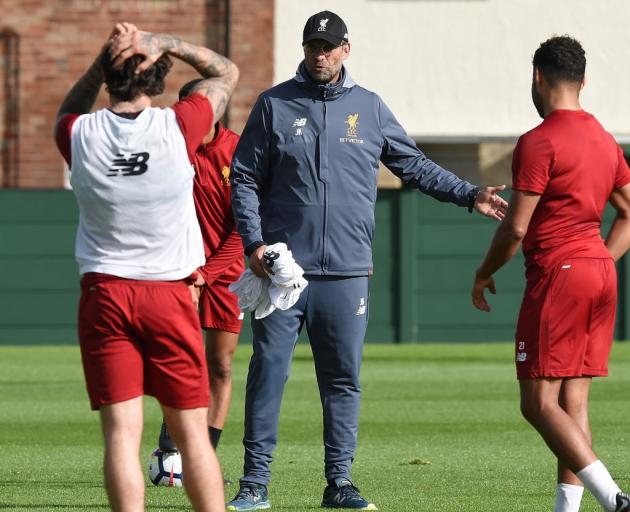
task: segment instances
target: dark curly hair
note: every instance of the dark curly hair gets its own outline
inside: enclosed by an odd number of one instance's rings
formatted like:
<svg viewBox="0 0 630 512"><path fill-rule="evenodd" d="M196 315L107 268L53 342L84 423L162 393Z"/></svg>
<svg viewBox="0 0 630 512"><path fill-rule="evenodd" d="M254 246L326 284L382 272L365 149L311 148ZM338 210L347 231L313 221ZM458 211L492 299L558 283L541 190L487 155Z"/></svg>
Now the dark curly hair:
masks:
<svg viewBox="0 0 630 512"><path fill-rule="evenodd" d="M555 36L542 43L536 51L533 58L533 64L535 68L539 69L545 78L552 86L559 82L581 83L584 78L586 64L585 51L579 42L575 39L567 35Z"/></svg>
<svg viewBox="0 0 630 512"><path fill-rule="evenodd" d="M179 91L179 99L180 101L189 96L193 91L196 85L205 80L202 78L197 78L190 81L183 85Z"/></svg>
<svg viewBox="0 0 630 512"><path fill-rule="evenodd" d="M172 62L167 55L163 55L152 65L140 74L136 74L135 70L145 57L139 54L133 55L124 62L122 67L115 69L108 50L101 54L100 60L104 75L104 80L110 95L121 101L131 101L143 94L151 97L161 94L165 87L165 78L172 66Z"/></svg>

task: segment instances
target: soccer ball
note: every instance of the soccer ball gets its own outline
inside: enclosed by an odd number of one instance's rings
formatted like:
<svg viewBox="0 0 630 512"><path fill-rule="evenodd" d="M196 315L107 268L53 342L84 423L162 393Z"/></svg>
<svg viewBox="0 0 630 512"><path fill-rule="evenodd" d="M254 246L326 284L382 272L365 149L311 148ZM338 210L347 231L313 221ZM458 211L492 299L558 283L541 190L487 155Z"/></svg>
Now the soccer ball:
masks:
<svg viewBox="0 0 630 512"><path fill-rule="evenodd" d="M163 452L158 448L152 452L149 460L148 473L150 481L157 486L182 487L182 460L179 452Z"/></svg>

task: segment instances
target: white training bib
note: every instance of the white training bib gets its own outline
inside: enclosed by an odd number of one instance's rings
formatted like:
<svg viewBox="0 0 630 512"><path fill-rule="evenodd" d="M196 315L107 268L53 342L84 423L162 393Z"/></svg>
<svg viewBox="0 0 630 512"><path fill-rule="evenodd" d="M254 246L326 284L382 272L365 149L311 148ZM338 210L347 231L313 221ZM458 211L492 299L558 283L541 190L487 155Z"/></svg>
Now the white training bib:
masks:
<svg viewBox="0 0 630 512"><path fill-rule="evenodd" d="M99 272L130 279L149 280L178 280L188 276L205 262L202 238L195 210L192 190L194 171L187 154L185 142L173 109L147 108L134 119L124 118L104 109L78 117L72 126L71 143L71 184L77 199L80 215L75 251L81 274L88 272Z"/></svg>

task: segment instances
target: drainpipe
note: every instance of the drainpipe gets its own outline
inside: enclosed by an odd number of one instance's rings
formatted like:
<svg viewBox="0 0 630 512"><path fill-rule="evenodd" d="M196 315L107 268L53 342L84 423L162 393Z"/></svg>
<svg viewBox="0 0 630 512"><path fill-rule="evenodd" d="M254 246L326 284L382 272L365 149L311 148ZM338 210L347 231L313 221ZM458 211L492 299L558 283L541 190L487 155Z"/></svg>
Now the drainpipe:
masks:
<svg viewBox="0 0 630 512"><path fill-rule="evenodd" d="M230 47L231 43L230 39L231 31L231 0L225 0L225 4L224 7L225 11L224 20L224 56L230 59ZM224 115L224 125L229 128L229 114L230 104L229 101L226 107Z"/></svg>
<svg viewBox="0 0 630 512"><path fill-rule="evenodd" d="M19 142L19 34L11 28L5 28L0 31L0 44L3 59L2 72L4 79L3 87L4 91L3 99L4 107L4 132L0 141L0 148L2 167L2 188L18 188Z"/></svg>

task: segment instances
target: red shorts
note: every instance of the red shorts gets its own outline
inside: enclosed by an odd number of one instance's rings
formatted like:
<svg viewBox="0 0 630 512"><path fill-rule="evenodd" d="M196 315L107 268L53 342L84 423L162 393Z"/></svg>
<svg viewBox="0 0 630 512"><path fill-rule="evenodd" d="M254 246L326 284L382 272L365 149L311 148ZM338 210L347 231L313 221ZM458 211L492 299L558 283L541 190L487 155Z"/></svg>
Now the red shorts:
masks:
<svg viewBox="0 0 630 512"><path fill-rule="evenodd" d="M590 376L606 376L608 372L608 360L614 334L617 293L616 268L612 259L574 258L565 260L554 268L547 270L536 268L528 272L526 288L516 330L516 356L517 378L524 379L548 377L555 378Z"/></svg>
<svg viewBox="0 0 630 512"><path fill-rule="evenodd" d="M81 280L82 292L79 307L78 331L84 370L89 398L93 409L145 395L155 396L161 404L180 409L207 407L209 402L209 386L203 341L198 317L188 288L184 281L171 282L130 280L102 274L88 273Z"/></svg>
<svg viewBox="0 0 630 512"><path fill-rule="evenodd" d="M202 287L202 291L199 301L199 313L202 327L216 329L239 334L242 327L243 315L238 306L238 298L233 292L229 291L228 286L236 280L219 278L210 285Z"/></svg>

